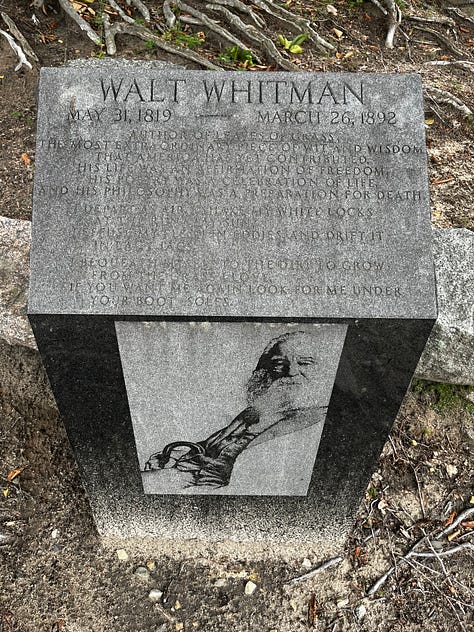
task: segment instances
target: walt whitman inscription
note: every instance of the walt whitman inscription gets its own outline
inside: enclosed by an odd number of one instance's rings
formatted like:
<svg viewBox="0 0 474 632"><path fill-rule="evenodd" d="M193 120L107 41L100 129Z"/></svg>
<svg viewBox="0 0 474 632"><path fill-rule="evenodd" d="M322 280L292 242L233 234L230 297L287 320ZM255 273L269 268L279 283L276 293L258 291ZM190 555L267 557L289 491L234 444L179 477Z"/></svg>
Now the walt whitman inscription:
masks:
<svg viewBox="0 0 474 632"><path fill-rule="evenodd" d="M108 535L154 535L186 538L337 542L345 537L436 317L421 83L417 75L203 72L138 63L117 62L41 70L39 96L29 317L82 473L99 530Z"/></svg>
<svg viewBox="0 0 474 632"><path fill-rule="evenodd" d="M142 70L89 70L43 69L41 79L35 196L37 242L33 251L33 282L30 307L33 312L196 316L275 317L417 317L430 297L431 281L426 164L420 79L413 75L376 75L202 72ZM48 261L53 251L56 265Z"/></svg>

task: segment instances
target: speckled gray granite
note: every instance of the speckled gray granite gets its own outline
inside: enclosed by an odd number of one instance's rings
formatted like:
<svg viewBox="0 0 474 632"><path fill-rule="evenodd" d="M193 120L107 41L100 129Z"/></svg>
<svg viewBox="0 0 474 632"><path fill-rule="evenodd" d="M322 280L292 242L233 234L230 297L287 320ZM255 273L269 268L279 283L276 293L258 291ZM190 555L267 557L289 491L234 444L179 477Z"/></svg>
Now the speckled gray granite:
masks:
<svg viewBox="0 0 474 632"><path fill-rule="evenodd" d="M416 375L428 379L449 383L474 385L474 232L464 229L434 230L434 253L438 307L439 314L417 368Z"/></svg>
<svg viewBox="0 0 474 632"><path fill-rule="evenodd" d="M421 80L414 75L204 72L126 64L96 65L84 73L82 68L42 69L40 79L29 308L29 318L83 476L100 532L110 535L148 535L215 540L334 541L345 537L436 317Z"/></svg>
<svg viewBox="0 0 474 632"><path fill-rule="evenodd" d="M34 195L34 213L30 313L112 314L190 317L285 318L349 317L354 318L432 318L435 310L421 80L415 75L204 72L115 63L90 67L48 68L41 69Z"/></svg>
<svg viewBox="0 0 474 632"><path fill-rule="evenodd" d="M19 344L30 347L36 348L34 337L26 315L26 307L28 295L29 267L29 255L31 236L31 226L30 222L12 219L0 216L0 337L9 344Z"/></svg>

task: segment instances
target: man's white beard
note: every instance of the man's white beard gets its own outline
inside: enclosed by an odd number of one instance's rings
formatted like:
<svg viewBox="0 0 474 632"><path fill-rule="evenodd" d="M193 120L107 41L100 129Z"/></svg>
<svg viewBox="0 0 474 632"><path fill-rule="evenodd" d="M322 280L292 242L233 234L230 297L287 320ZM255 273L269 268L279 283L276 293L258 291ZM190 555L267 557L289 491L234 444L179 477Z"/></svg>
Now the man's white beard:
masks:
<svg viewBox="0 0 474 632"><path fill-rule="evenodd" d="M267 371L262 369L254 373L248 383L248 403L263 415L274 415L276 421L290 412L311 407L316 406L314 385L303 376L288 377L272 380Z"/></svg>

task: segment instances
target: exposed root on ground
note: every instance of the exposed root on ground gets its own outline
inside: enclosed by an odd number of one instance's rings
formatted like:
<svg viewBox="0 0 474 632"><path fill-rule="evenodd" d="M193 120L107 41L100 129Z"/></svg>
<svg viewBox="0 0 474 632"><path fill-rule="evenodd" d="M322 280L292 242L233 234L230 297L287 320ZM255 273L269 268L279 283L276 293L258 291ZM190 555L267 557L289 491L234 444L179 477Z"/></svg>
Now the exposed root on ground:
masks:
<svg viewBox="0 0 474 632"><path fill-rule="evenodd" d="M197 25L211 34L221 42L223 47L235 47L250 54L253 61L261 64L269 64L292 72L300 69L292 62L288 53L278 49L275 43L267 33L267 19L277 22L287 31L296 35L307 35L307 42L320 52L334 51L336 47L318 34L314 22L277 4L272 0L213 0L207 4L202 0L188 4L182 0L161 0L161 15L156 16L156 8L152 13L143 0L108 0L101 12L96 11L94 28L87 20L87 7L79 8L83 3L72 4L71 0L58 0L60 7L97 46L105 46L108 56L116 53L116 35L125 34L150 42L165 51L193 61L206 68L217 68L228 65L225 61L213 63L206 56L187 47L172 43L178 33L180 24ZM44 0L33 0L33 7L44 9ZM159 33L164 33L168 37L164 40Z"/></svg>
<svg viewBox="0 0 474 632"><path fill-rule="evenodd" d="M473 115L473 111L458 98L452 94L450 92L433 87L426 88L426 93L429 99L433 101L436 105L445 104L449 105L460 112L466 117Z"/></svg>

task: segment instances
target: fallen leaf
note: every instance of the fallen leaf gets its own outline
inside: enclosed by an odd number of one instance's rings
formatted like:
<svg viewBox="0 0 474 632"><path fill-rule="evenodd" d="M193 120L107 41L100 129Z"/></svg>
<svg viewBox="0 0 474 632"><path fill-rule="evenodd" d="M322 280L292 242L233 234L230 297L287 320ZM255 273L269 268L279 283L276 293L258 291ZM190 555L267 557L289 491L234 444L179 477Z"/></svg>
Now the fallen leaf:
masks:
<svg viewBox="0 0 474 632"><path fill-rule="evenodd" d="M10 482L16 478L19 474L25 470L27 466L23 466L23 467L12 470L8 475L6 480L8 481L6 482ZM28 164L30 163L25 163Z"/></svg>
<svg viewBox="0 0 474 632"><path fill-rule="evenodd" d="M9 492L8 488L4 488L6 489L3 489L3 494L5 498L7 498L9 493Z"/></svg>
<svg viewBox="0 0 474 632"><path fill-rule="evenodd" d="M361 548L360 546L356 546L353 556L354 560L355 560L360 556Z"/></svg>
<svg viewBox="0 0 474 632"><path fill-rule="evenodd" d="M460 530L458 528L458 530L449 535L448 536L447 538L450 543L453 539L454 539L460 534Z"/></svg>
<svg viewBox="0 0 474 632"><path fill-rule="evenodd" d="M364 16L367 21L371 21L372 17L371 19L371 16L367 13L366 12Z"/></svg>
<svg viewBox="0 0 474 632"><path fill-rule="evenodd" d="M343 32L336 28L333 28L332 30L334 34L339 38L337 39L341 39L343 35Z"/></svg>
<svg viewBox="0 0 474 632"><path fill-rule="evenodd" d="M353 56L354 52L353 50L349 50L351 51L347 51L344 56L344 59L347 59Z"/></svg>
<svg viewBox="0 0 474 632"><path fill-rule="evenodd" d="M450 516L448 518L444 523L444 525L445 527L451 525L456 515L456 511L452 511L450 514Z"/></svg>
<svg viewBox="0 0 474 632"><path fill-rule="evenodd" d="M430 119L426 119L425 122L426 125L433 125L435 121L435 119L431 118Z"/></svg>
<svg viewBox="0 0 474 632"><path fill-rule="evenodd" d="M339 52L335 52L337 53L335 54L337 59L341 59L343 58L343 54Z"/></svg>
<svg viewBox="0 0 474 632"><path fill-rule="evenodd" d="M461 525L466 528L470 529L474 529L474 521L463 521L465 522L461 522Z"/></svg>
<svg viewBox="0 0 474 632"><path fill-rule="evenodd" d="M337 9L333 6L333 5L329 4L327 6L327 12L333 15L337 15L338 13Z"/></svg>
<svg viewBox="0 0 474 632"><path fill-rule="evenodd" d="M459 26L459 30L464 33L470 33L469 29L466 28L462 26Z"/></svg>

